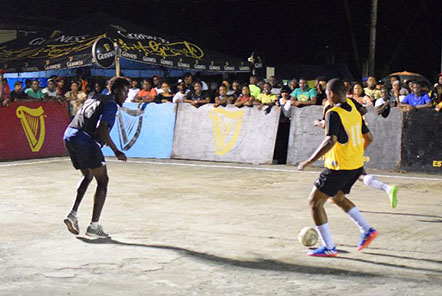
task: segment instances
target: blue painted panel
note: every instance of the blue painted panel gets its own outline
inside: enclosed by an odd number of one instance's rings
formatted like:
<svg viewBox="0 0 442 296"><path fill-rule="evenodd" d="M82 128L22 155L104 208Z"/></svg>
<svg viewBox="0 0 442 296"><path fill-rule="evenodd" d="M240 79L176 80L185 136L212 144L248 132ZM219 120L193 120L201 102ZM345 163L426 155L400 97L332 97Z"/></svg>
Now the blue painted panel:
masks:
<svg viewBox="0 0 442 296"><path fill-rule="evenodd" d="M176 105L172 103L157 104L153 103L147 104L143 110L138 108L138 103L125 103L117 115L116 121L110 135L119 150L123 151L128 157L157 158L170 158L172 149L176 114ZM102 149L105 156L115 156L110 148L106 147Z"/></svg>

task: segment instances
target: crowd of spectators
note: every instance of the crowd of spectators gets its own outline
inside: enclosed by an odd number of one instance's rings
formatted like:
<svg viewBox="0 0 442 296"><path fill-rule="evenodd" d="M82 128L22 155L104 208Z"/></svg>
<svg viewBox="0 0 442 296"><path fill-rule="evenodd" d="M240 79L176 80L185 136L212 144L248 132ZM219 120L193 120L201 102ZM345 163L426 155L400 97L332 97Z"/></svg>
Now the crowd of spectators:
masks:
<svg viewBox="0 0 442 296"><path fill-rule="evenodd" d="M281 106L283 116L290 118L291 108L305 107L324 104L326 100L325 90L327 79L321 76L316 79L313 87L309 87L309 82L306 78L292 79L284 84L279 82L274 75L266 80L261 80L255 75L250 76L247 84L236 80L232 81L226 79L219 83L212 81L208 84L198 75L187 73L173 83L156 75L151 78L146 78L140 81L129 77L130 87L126 102L138 103L139 107L149 103L179 103L190 104L195 107L199 107L205 104L212 103L217 107L232 104L239 108L257 106L259 110L263 109L270 111L273 106ZM402 83L399 76L391 76L389 83L385 84L372 75L362 82L355 82L345 81L348 98L352 98L364 106L373 106L378 114L387 117L390 108L401 108L408 111L421 108L431 108L435 106L437 111L441 110L442 102L442 72L438 77L438 81L431 90L424 90L421 81L406 81ZM109 94L108 86L92 79L87 79L79 73L68 85L65 78L54 76L50 77L45 88L41 89L39 80L26 80L25 85L20 81L15 81L14 90L10 90L6 78L0 77L0 106L6 106L13 101L57 101L62 105L65 101L69 109L70 117L74 116L87 98L97 94Z"/></svg>

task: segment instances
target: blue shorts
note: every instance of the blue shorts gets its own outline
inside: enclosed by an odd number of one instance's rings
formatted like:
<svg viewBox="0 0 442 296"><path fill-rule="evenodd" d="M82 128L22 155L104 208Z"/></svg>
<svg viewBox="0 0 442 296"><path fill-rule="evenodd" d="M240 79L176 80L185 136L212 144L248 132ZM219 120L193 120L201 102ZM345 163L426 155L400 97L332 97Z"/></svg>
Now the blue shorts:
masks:
<svg viewBox="0 0 442 296"><path fill-rule="evenodd" d="M80 137L76 137L75 136L64 140L65 146L70 156L73 165L75 169L95 169L104 166L106 163L103 154L99 145L93 141L83 139Z"/></svg>

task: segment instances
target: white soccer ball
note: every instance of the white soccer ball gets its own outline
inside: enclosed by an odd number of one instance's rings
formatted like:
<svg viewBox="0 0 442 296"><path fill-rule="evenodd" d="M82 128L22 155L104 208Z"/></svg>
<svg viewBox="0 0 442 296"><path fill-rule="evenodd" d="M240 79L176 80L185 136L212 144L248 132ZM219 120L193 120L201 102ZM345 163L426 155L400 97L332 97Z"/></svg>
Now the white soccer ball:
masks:
<svg viewBox="0 0 442 296"><path fill-rule="evenodd" d="M309 247L313 246L317 243L318 239L318 234L315 228L309 227L305 227L299 232L298 237L298 239L300 243L304 246Z"/></svg>

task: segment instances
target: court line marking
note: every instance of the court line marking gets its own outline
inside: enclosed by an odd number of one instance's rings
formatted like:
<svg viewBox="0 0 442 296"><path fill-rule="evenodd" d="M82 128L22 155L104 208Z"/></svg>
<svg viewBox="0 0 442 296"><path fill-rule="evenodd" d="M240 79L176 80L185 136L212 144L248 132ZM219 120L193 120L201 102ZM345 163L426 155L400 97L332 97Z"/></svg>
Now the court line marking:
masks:
<svg viewBox="0 0 442 296"><path fill-rule="evenodd" d="M321 171L303 171L283 169L254 167L225 165L212 165L204 164L182 163L164 162L144 161L130 160L127 162L132 163L162 165L180 166L195 167L219 168L234 169L250 170L265 171L280 172L295 173L317 174ZM442 181L442 178L420 177L402 176L394 175L372 174L373 176L387 178L405 179L414 180L423 180L438 181ZM119 160L111 159L106 161L117 162L119 162Z"/></svg>
<svg viewBox="0 0 442 296"><path fill-rule="evenodd" d="M187 163L183 163L152 161L132 160L128 160L128 163L150 164L155 165L183 166L188 167L196 167L213 168L230 169L251 170L262 171L277 172L294 173L298 173L317 174L321 171L302 171L283 169L274 168L256 167L238 166L226 165L218 165ZM37 161L26 161L14 163L0 163L0 167L6 167L21 166L37 164L41 164L64 161L68 161L68 158L63 158L59 159L52 159ZM397 179L416 180L442 181L442 178L423 177L419 177L403 176L394 175L372 174L372 175L377 177ZM115 159L108 159L107 162L121 162Z"/></svg>

